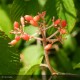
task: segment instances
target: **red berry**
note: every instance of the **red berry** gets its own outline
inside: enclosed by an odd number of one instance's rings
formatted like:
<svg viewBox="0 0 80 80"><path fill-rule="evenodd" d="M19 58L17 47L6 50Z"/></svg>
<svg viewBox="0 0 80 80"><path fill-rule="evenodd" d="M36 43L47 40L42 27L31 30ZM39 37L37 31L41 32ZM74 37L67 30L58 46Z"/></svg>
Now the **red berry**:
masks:
<svg viewBox="0 0 80 80"><path fill-rule="evenodd" d="M16 20L14 23L14 29L15 29L19 28L19 24Z"/></svg>
<svg viewBox="0 0 80 80"><path fill-rule="evenodd" d="M58 26L56 25L60 24L61 20L59 19L58 19L54 22L54 26Z"/></svg>
<svg viewBox="0 0 80 80"><path fill-rule="evenodd" d="M34 26L38 26L38 23L36 21L32 20L30 20L30 24Z"/></svg>
<svg viewBox="0 0 80 80"><path fill-rule="evenodd" d="M32 19L35 21L39 21L40 20L40 16L38 15L37 15Z"/></svg>
<svg viewBox="0 0 80 80"><path fill-rule="evenodd" d="M15 45L17 42L17 40L12 40L9 44L11 45Z"/></svg>
<svg viewBox="0 0 80 80"><path fill-rule="evenodd" d="M52 48L52 44L47 44L49 45L46 45L44 49L46 50L50 50Z"/></svg>
<svg viewBox="0 0 80 80"><path fill-rule="evenodd" d="M25 15L24 17L26 21L29 21L33 19L33 17L29 15Z"/></svg>
<svg viewBox="0 0 80 80"><path fill-rule="evenodd" d="M24 40L28 40L27 41L31 38L30 37L28 34L24 34L20 37Z"/></svg>
<svg viewBox="0 0 80 80"><path fill-rule="evenodd" d="M66 34L66 30L64 29L60 29L60 33L62 34Z"/></svg>
<svg viewBox="0 0 80 80"><path fill-rule="evenodd" d="M15 40L19 41L20 40L20 36L15 36Z"/></svg>
<svg viewBox="0 0 80 80"><path fill-rule="evenodd" d="M67 24L65 20L62 20L61 23L61 25L63 28L66 27Z"/></svg>

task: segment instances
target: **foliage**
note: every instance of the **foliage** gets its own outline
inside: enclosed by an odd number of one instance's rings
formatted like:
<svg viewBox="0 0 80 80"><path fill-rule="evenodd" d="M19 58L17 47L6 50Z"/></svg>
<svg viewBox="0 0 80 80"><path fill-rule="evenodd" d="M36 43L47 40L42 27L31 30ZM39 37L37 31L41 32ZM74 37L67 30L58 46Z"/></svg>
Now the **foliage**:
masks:
<svg viewBox="0 0 80 80"><path fill-rule="evenodd" d="M19 68L20 64L20 59L19 61L20 57L19 59L19 54L17 53L15 48L14 47L10 47L10 45L8 44L10 40L7 36L6 34L5 36L5 33L1 31L0 32L0 56L1 54L0 59L0 75L16 75L18 73L20 66Z"/></svg>
<svg viewBox="0 0 80 80"><path fill-rule="evenodd" d="M80 9L79 0L34 0L0 0L0 55L0 74L3 75L11 75L15 74L20 75L33 75L34 77L35 73L37 75L43 75L41 74L42 68L41 70L39 66L43 61L44 57L43 50L42 46L40 46L41 44L34 40L31 40L27 42L25 42L22 40L19 42L17 48L16 46L12 47L11 48L9 44L10 40L9 38L13 39L13 35L10 34L10 31L13 27L13 22L15 21L19 21L20 17L26 15L26 14L34 16L35 15L39 12L46 11L46 20L49 26L51 23L52 18L54 15L56 19L61 18L59 19L63 19L67 21L67 28L66 26L67 33L68 34L64 35L67 39L66 38L63 42L63 44L59 44L59 47L56 48L59 50L56 50L55 45L59 43L57 43L54 45L54 49L50 50L49 59L50 57L50 62L53 67L56 71L67 73L65 72L71 73L80 74L80 39L79 41L80 30L79 25L80 27L80 17L79 12L80 14ZM36 28L32 26L26 25L25 30L27 32L32 35L37 30ZM51 29L47 30L47 36L51 35L55 30L56 29L50 28ZM21 62L19 57L22 53L24 56L24 61L23 59ZM49 71L46 68L45 70L46 74L49 75L50 75ZM64 80L62 76L62 78L59 78L59 80ZM70 78L66 79L65 80L70 80L68 79ZM23 79L21 78L21 80L25 80ZM78 79L76 78L76 80L80 80ZM15 51L19 50L18 51L18 52ZM47 77L49 78L51 76ZM38 77L41 78L43 77ZM57 80L57 78L55 79Z"/></svg>

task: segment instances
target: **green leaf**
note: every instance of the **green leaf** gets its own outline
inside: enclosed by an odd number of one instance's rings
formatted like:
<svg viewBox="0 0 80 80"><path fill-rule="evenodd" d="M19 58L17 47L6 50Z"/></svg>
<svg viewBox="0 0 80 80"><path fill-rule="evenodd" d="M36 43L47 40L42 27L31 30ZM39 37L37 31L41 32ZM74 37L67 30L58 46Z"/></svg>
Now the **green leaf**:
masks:
<svg viewBox="0 0 80 80"><path fill-rule="evenodd" d="M76 20L76 11L73 0L47 0L47 1L43 10L45 10L47 14L46 17L47 23L50 25L52 21L53 20L51 20L53 16L57 19L58 18L60 18L67 21L67 31L70 32L71 32L74 27ZM52 29L50 29L47 31L48 35L54 32L54 29L50 28Z"/></svg>
<svg viewBox="0 0 80 80"><path fill-rule="evenodd" d="M77 19L80 23L80 0L74 0L76 11L77 9Z"/></svg>
<svg viewBox="0 0 80 80"><path fill-rule="evenodd" d="M80 68L80 63L78 63L78 64L74 66L74 69Z"/></svg>
<svg viewBox="0 0 80 80"><path fill-rule="evenodd" d="M31 25L27 26L25 26L24 29L25 32L31 35L35 34L37 32L38 28Z"/></svg>
<svg viewBox="0 0 80 80"><path fill-rule="evenodd" d="M25 26L24 29L24 31L30 35L34 35L37 36L39 35L35 33L38 31L38 28L31 25L28 26ZM28 46L34 42L35 40L36 39L32 39L27 42L29 43L26 43L26 46Z"/></svg>
<svg viewBox="0 0 80 80"><path fill-rule="evenodd" d="M3 75L17 75L17 74L19 70L20 63L19 59L20 61L19 55L14 47L10 47L10 45L8 44L10 41L10 40L7 36L6 34L5 36L5 33L1 31L0 32L0 74Z"/></svg>
<svg viewBox="0 0 80 80"><path fill-rule="evenodd" d="M76 38L73 38L70 34L68 35L67 35L65 40L63 42L63 48L68 51L71 52L69 51L74 51L76 49L77 45L75 39Z"/></svg>
<svg viewBox="0 0 80 80"><path fill-rule="evenodd" d="M41 8L43 8L47 0L38 0L38 1L41 6Z"/></svg>
<svg viewBox="0 0 80 80"><path fill-rule="evenodd" d="M35 45L25 48L22 53L23 53L24 56L24 59L23 62L24 62L24 65L25 65L24 68L23 67L19 74L22 74L22 75L32 75L33 73L36 70L36 68L34 68L34 66L39 67L39 65L41 64L43 58L43 48L41 46ZM34 68L34 69L33 68ZM23 74L24 73L24 74Z"/></svg>
<svg viewBox="0 0 80 80"><path fill-rule="evenodd" d="M16 80L27 80L25 79L30 80L31 78L31 76L32 72L36 72L34 71L40 68L39 65L39 64L32 66L28 71L26 75L28 76L23 75L24 74L24 70L28 69L27 68L23 68L23 74L21 74L24 76L21 76L19 75ZM36 76L35 74L34 76ZM33 76L33 78L34 78L34 77Z"/></svg>
<svg viewBox="0 0 80 80"><path fill-rule="evenodd" d="M56 4L56 0L47 0L43 9L43 11L46 11L46 21L49 26L52 22L52 19L54 15L56 19L57 17ZM55 31L54 28L51 28L47 30L47 35L49 36L50 35Z"/></svg>
<svg viewBox="0 0 80 80"><path fill-rule="evenodd" d="M78 64L80 61L80 47L77 47L73 55L73 62L74 64Z"/></svg>
<svg viewBox="0 0 80 80"><path fill-rule="evenodd" d="M11 36L11 34L9 33L12 27L12 24L10 19L8 15L7 16L7 12L3 9L2 9L0 5L0 30L3 30L10 38Z"/></svg>
<svg viewBox="0 0 80 80"><path fill-rule="evenodd" d="M66 52L63 50L59 50L59 51L56 55L57 57L56 58L59 63L57 64L61 64L63 68L62 67L62 71L64 68L64 71L71 72L72 72L73 69L72 66L71 62L68 57Z"/></svg>
<svg viewBox="0 0 80 80"><path fill-rule="evenodd" d="M73 0L57 0L57 4L56 5L58 17L67 21L67 29L70 33L74 27L76 20L76 11L75 7L74 2Z"/></svg>
<svg viewBox="0 0 80 80"><path fill-rule="evenodd" d="M26 15L27 14L32 15L36 15L40 10L40 3L39 5L38 0L35 0L35 2L32 0L14 0L11 10L11 14L12 18L13 21L18 20L19 22L20 17Z"/></svg>

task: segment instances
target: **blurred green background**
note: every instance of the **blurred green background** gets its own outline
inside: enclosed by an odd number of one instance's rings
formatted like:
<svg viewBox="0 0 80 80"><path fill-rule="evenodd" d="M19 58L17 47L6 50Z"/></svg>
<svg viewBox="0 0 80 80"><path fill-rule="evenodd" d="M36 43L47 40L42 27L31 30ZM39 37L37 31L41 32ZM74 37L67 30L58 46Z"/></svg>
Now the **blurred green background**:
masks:
<svg viewBox="0 0 80 80"><path fill-rule="evenodd" d="M17 45L13 47L11 47L7 44L13 39L14 39L14 35L10 34L10 32L13 28L13 25L14 21L20 21L20 17L26 15L26 14L34 16L35 15L39 12L46 11L46 16L45 18L48 25L52 24L51 23L52 18L54 15L56 19L60 18L66 20L67 22L67 26L66 28L68 33L65 36L67 39L63 41L63 44L57 43L53 45L55 49L51 49L49 53L49 57L51 64L55 69L57 71L67 73L80 74L80 0L0 0L0 75L31 75L32 79L33 78L36 76L35 80L48 80L51 74L48 69L44 68L42 68L39 66L42 62L46 62L44 61L44 57L43 48L39 42L34 40L34 39L27 42L20 40ZM30 25L25 27L25 32L31 35L35 33L37 30L38 29ZM54 77L50 79L53 80L80 80L80 78L75 77ZM47 30L47 36L51 35L55 30L53 28L49 28L51 29ZM22 78L18 77L14 80L25 80L29 79L24 76L20 77ZM41 76L37 76L43 74L43 71L45 75L49 75L44 78ZM57 48L59 50L56 50L56 46ZM23 59L20 59L20 55L21 57ZM59 44L59 47L56 45Z"/></svg>

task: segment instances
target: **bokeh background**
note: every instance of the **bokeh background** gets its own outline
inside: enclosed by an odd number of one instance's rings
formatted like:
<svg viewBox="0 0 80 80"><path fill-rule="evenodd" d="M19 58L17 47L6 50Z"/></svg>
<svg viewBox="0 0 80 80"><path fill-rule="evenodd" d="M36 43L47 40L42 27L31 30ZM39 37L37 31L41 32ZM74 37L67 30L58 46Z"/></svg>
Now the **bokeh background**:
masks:
<svg viewBox="0 0 80 80"><path fill-rule="evenodd" d="M46 68L38 66L40 65L40 64L45 62L44 57L44 53L42 45L40 42L33 39L27 42L26 42L22 40L19 41L18 44L13 47L11 47L7 44L13 39L14 39L14 35L10 34L10 32L13 28L13 24L15 20L16 21L20 22L20 17L28 14L29 15L35 16L38 12L46 11L46 16L45 18L48 25L52 24L51 23L52 18L54 15L56 19L60 18L66 20L67 22L67 28L66 26L67 34L63 36L67 38L67 39L63 41L63 44L59 43L55 43L53 46L54 48L49 51L49 57L51 65L53 66L56 71L67 73L78 74L79 76L80 72L80 0L0 0L0 75L24 75L20 77L20 76L16 79L14 80L27 80L30 76L33 80L35 76L35 80L47 80L49 79L51 75L50 71ZM78 77L71 76L67 77L62 76L60 77L53 77L49 80L80 80L80 78ZM38 29L30 25L26 25L25 30L25 32L31 35L35 33L37 30ZM52 35L50 34L54 33L55 29L51 28L48 30L47 31L47 36ZM42 77L42 74L46 76ZM23 76L26 75L28 76ZM39 36L38 34L37 36Z"/></svg>

